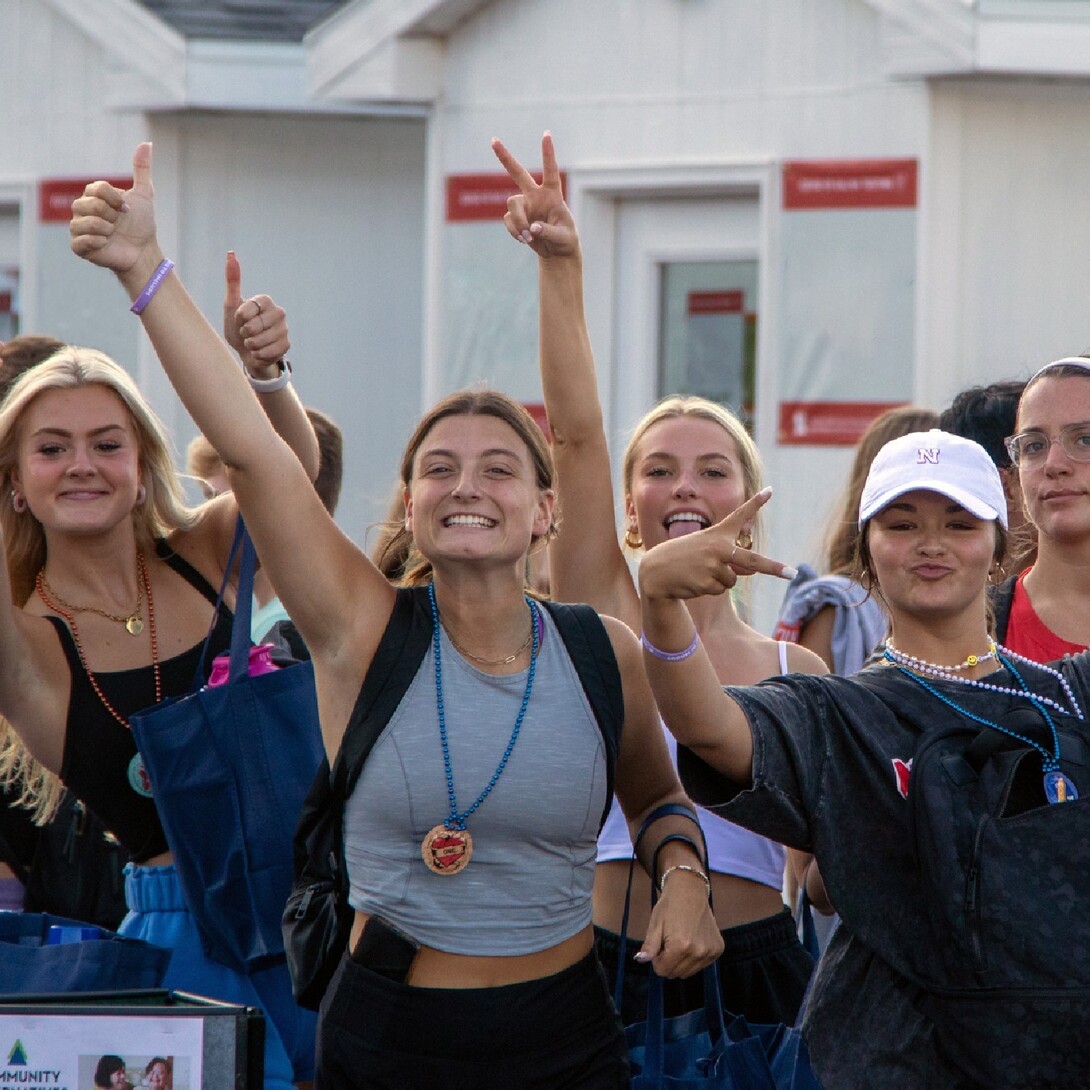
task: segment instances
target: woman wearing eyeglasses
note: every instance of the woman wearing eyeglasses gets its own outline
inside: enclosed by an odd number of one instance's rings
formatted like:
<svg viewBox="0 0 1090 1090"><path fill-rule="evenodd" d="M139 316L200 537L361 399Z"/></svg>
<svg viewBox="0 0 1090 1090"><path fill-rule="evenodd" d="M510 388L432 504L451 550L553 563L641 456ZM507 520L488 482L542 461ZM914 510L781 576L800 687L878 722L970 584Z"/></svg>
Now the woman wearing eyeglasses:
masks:
<svg viewBox="0 0 1090 1090"><path fill-rule="evenodd" d="M1028 382L1019 403L1015 434L1007 440L1008 451L1018 471L1026 516L1039 533L1036 562L997 590L998 637L1005 646L1038 662L1049 662L1090 647L1090 357L1076 356L1055 361L1040 369Z"/></svg>

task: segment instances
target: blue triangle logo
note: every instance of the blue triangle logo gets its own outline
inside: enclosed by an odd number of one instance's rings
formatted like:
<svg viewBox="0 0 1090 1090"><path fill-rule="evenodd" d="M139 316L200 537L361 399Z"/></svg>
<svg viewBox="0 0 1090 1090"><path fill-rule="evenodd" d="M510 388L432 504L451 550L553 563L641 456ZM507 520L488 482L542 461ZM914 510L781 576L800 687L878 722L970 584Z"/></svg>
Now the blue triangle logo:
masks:
<svg viewBox="0 0 1090 1090"><path fill-rule="evenodd" d="M12 1066L26 1066L28 1061L25 1049L21 1041L17 1039L8 1056L8 1064Z"/></svg>

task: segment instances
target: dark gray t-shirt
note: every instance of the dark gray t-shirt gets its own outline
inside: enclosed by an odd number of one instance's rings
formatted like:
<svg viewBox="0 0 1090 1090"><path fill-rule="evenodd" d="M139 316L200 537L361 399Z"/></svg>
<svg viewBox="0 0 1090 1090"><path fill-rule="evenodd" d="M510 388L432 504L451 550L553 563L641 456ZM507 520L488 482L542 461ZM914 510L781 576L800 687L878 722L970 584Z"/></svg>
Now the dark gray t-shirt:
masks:
<svg viewBox="0 0 1090 1090"><path fill-rule="evenodd" d="M745 712L754 738L753 787L744 791L688 751L679 747L679 770L693 800L756 832L816 855L826 887L843 921L816 973L803 1024L816 1071L826 1090L867 1085L913 1088L972 1086L939 1054L931 1022L915 1009L919 991L910 981L941 978L926 921L924 894L911 838L907 795L912 759L923 733L961 718L939 699L891 667L880 666L851 678L795 676L728 690ZM1025 699L934 681L935 688L975 714L994 720L1026 705ZM1033 689L1066 704L1057 680L1029 667ZM989 683L1016 688L1015 680L1004 669L988 676ZM1071 676L1089 674L1087 655L1070 665ZM1067 717L1063 728L1087 736L1086 724Z"/></svg>

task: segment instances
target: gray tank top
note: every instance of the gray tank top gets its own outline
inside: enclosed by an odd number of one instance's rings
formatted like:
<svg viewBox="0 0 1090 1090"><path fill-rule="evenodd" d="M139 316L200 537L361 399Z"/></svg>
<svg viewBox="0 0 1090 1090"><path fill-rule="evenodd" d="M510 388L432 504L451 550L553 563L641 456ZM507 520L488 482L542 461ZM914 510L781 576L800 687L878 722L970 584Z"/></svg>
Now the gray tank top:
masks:
<svg viewBox="0 0 1090 1090"><path fill-rule="evenodd" d="M436 706L434 654L429 650L406 694L369 755L344 812L344 844L352 907L383 917L423 944L457 954L503 956L532 953L554 946L589 925L598 828L606 799L607 770L603 738L565 647L548 612L539 609L543 630L533 690L517 743L495 788L466 823L473 839L473 856L466 869L455 875L436 875L424 865L419 845L429 830L447 818L449 809ZM446 725L458 807L464 812L489 782L509 740L526 687L526 672L500 677L480 672L461 656L441 631L441 652Z"/></svg>

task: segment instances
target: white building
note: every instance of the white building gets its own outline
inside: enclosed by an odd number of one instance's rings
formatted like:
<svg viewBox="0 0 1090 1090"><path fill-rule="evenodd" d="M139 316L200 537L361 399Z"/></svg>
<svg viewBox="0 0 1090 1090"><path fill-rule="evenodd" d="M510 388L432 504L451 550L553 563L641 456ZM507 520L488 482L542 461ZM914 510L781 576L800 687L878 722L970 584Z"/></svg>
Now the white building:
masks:
<svg viewBox="0 0 1090 1090"><path fill-rule="evenodd" d="M1090 5L1076 0L762 0L204 0L3 0L0 39L9 44L0 74L0 265L23 327L100 345L134 367L185 440L193 429L173 405L114 284L68 255L66 230L39 203L66 179L125 175L133 145L154 138L164 243L209 314L219 314L222 251L239 250L246 291L266 290L288 306L300 392L344 425L350 441L341 524L358 539L385 508L400 448L422 403L471 380L485 378L530 403L537 402L535 264L498 224L505 190L488 146L495 134L535 167L541 130L552 129L586 250L589 315L611 433L618 439L657 395L684 387L747 403L777 496L769 508L770 553L791 561L813 557L851 454L846 442L881 405L911 399L940 409L961 386L1019 375L1090 343L1090 221L1079 198L1090 170ZM756 615L765 628L781 589L764 581Z"/></svg>

